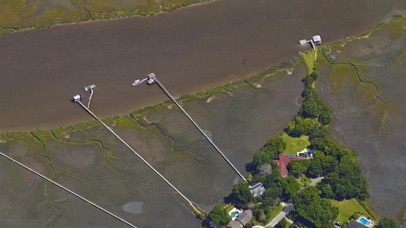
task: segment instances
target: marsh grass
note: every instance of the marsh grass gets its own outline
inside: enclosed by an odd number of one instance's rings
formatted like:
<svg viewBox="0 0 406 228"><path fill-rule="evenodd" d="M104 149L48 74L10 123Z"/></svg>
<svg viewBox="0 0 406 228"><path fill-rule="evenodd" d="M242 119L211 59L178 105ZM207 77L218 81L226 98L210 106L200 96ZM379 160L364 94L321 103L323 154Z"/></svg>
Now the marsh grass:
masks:
<svg viewBox="0 0 406 228"><path fill-rule="evenodd" d="M170 11L192 4L204 2L209 0L170 0L154 1L146 0L126 1L104 0L91 1L75 0L62 0L58 2L48 3L51 1L43 0L30 1L16 0L2 0L0 3L1 14L0 15L0 35L10 34L16 30L26 28L45 28L56 24L60 24L85 21L95 19L104 19L128 17L135 15L139 15L146 16L155 14L164 11Z"/></svg>

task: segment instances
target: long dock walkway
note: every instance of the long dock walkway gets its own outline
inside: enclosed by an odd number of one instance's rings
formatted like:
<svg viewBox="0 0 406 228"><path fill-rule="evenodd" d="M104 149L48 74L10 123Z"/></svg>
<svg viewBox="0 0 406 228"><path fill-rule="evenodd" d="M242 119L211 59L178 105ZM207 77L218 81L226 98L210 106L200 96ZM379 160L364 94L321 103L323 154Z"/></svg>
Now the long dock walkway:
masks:
<svg viewBox="0 0 406 228"><path fill-rule="evenodd" d="M108 126L99 118L84 105L79 101L75 101L93 117L98 121L106 128L117 138L129 149L140 159L150 168L161 178L174 190L185 200L189 203L191 207L196 213L200 213L200 212L184 194L183 194L172 184L162 175L150 164L139 154L126 142L118 135Z"/></svg>
<svg viewBox="0 0 406 228"><path fill-rule="evenodd" d="M155 81L158 85L171 100L175 103L188 118L194 125L203 135L218 152L234 170L246 183L247 181L245 178L229 160L221 151L215 144L206 134L199 126L183 108L176 100L156 77L155 76Z"/></svg>
<svg viewBox="0 0 406 228"><path fill-rule="evenodd" d="M60 188L75 196L81 200L82 200L102 211L131 227L137 228L137 227L129 222L118 216L98 205L67 188L56 182L50 179L38 172L23 164L12 158L1 152L0 151L0 155L4 157L14 163L22 167L36 175L55 185Z"/></svg>

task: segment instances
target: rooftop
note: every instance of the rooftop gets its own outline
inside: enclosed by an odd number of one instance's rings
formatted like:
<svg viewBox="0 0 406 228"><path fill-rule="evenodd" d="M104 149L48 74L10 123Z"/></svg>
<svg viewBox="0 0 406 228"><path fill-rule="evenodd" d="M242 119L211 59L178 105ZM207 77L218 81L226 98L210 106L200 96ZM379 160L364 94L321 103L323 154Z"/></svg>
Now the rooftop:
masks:
<svg viewBox="0 0 406 228"><path fill-rule="evenodd" d="M250 210L245 210L244 212L238 215L235 221L238 221L244 226L250 222L252 218L252 211Z"/></svg>
<svg viewBox="0 0 406 228"><path fill-rule="evenodd" d="M250 186L250 192L254 195L252 196L256 197L264 193L265 191L265 189L262 183L260 182L252 186Z"/></svg>
<svg viewBox="0 0 406 228"><path fill-rule="evenodd" d="M350 228L368 228L368 227L364 225L353 220L351 221L350 221L347 227Z"/></svg>
<svg viewBox="0 0 406 228"><path fill-rule="evenodd" d="M287 167L291 160L301 160L305 159L304 157L300 156L295 156L283 154L279 154L279 160L274 160L274 162L278 165L280 173L282 177L286 177L288 176L288 172Z"/></svg>

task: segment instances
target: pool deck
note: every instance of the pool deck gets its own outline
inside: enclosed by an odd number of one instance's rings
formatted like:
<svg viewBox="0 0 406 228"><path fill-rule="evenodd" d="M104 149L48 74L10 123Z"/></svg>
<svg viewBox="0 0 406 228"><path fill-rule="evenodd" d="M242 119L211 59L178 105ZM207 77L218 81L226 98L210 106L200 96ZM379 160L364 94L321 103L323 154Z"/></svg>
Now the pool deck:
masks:
<svg viewBox="0 0 406 228"><path fill-rule="evenodd" d="M370 228L374 226L374 221L370 219L368 219L364 216L359 217L356 221L361 224L362 224L367 227L371 227ZM370 224L368 225L364 224L361 220L362 218L369 222Z"/></svg>
<svg viewBox="0 0 406 228"><path fill-rule="evenodd" d="M232 221L236 220L235 219L238 215L237 213L237 215L233 217L231 214L232 213L236 211L240 213L239 214L243 212L243 211L238 209L234 207L228 214L231 216Z"/></svg>

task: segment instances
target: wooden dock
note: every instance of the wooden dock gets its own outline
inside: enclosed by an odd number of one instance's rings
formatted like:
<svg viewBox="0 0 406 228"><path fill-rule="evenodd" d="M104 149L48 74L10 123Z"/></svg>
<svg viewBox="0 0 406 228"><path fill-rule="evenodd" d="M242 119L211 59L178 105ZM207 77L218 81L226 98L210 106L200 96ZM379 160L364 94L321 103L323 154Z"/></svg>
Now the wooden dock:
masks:
<svg viewBox="0 0 406 228"><path fill-rule="evenodd" d="M209 142L217 151L226 161L234 170L241 178L243 180L246 182L248 181L246 179L231 162L221 151L211 139L206 134L192 118L183 108L169 92L158 79L157 79L154 74L154 82L156 82L157 84L163 91L179 108L187 117L192 123L203 135ZM152 84L153 82L152 83L149 84Z"/></svg>
<svg viewBox="0 0 406 228"><path fill-rule="evenodd" d="M106 213L116 219L122 222L131 227L136 228L138 228L137 227L129 222L118 216L100 206L85 198L69 189L58 183L50 179L38 172L23 164L12 158L1 152L0 151L0 155L14 163L24 168L32 173L53 184L71 194L75 196L81 200L84 201L89 204Z"/></svg>
<svg viewBox="0 0 406 228"><path fill-rule="evenodd" d="M75 101L94 118L98 121L108 130L118 139L129 149L142 161L151 169L163 180L175 191L187 202L189 203L189 205L193 211L197 214L201 214L200 210L198 210L188 198L182 193L170 182L160 173L150 164L139 154L125 141L118 135L108 126L98 117L84 105L79 101Z"/></svg>

